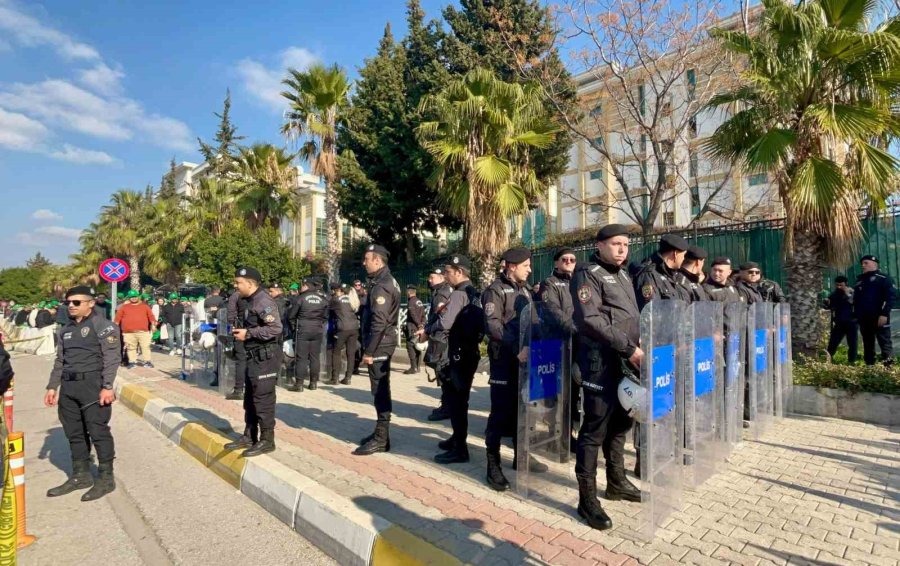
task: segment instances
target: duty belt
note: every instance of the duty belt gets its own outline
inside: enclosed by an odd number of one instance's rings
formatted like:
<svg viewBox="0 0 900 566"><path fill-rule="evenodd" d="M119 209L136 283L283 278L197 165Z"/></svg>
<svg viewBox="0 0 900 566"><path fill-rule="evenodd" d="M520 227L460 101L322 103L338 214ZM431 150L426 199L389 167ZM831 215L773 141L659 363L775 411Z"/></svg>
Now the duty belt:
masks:
<svg viewBox="0 0 900 566"><path fill-rule="evenodd" d="M85 372L63 372L62 377L62 381L80 381L84 380L89 377L94 376L100 375L102 371L98 370L97 371Z"/></svg>

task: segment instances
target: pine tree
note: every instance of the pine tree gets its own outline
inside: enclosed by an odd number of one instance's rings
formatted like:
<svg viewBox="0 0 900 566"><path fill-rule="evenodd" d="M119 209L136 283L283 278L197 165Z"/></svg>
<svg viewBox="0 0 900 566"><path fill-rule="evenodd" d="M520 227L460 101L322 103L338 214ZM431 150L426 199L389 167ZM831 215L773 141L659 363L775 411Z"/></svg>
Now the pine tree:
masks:
<svg viewBox="0 0 900 566"><path fill-rule="evenodd" d="M27 268L37 270L45 268L51 265L50 260L44 256L39 250L35 255L30 258L26 263Z"/></svg>
<svg viewBox="0 0 900 566"><path fill-rule="evenodd" d="M220 120L218 129L215 136L215 145L208 144L198 137L200 151L206 161L211 164L214 176L221 177L230 170L233 163L233 158L237 153L237 142L246 138L236 135L237 127L230 121L230 112L231 102L230 89L227 88L222 113L214 113Z"/></svg>
<svg viewBox="0 0 900 566"><path fill-rule="evenodd" d="M174 198L177 193L174 176L177 165L174 156L173 156L170 162L169 171L161 178L160 189L158 195L159 199L165 199Z"/></svg>

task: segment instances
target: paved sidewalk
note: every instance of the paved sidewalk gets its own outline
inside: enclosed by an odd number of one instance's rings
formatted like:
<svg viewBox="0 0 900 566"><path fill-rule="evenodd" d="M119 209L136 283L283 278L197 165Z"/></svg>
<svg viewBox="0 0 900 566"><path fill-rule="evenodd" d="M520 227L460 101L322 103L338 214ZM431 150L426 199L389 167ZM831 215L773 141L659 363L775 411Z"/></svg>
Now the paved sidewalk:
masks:
<svg viewBox="0 0 900 566"><path fill-rule="evenodd" d="M549 463L551 472L542 475L536 501L525 501L510 493L498 494L484 485L485 462L482 436L489 402L486 379L477 377L472 396L469 445L472 460L468 465L438 466L432 462L437 442L449 436L449 422L431 423L425 419L435 405L439 390L424 377L401 375L408 365L398 362L392 375L395 416L391 427L392 452L363 458L350 455L359 438L371 432L375 418L367 377L354 376L351 386L319 386L319 390L293 393L278 389L275 459L350 499L359 507L394 522L466 562L480 564L664 564L671 563L720 564L898 564L900 533L900 430L840 420L805 417L784 419L758 442L746 441L722 470L694 492L685 491L682 510L674 514L652 543L643 543L635 533L639 503L603 502L617 527L602 533L588 528L576 514L577 492L572 464ZM217 392L174 379L180 369L178 358L153 354L157 370L138 368L122 374L199 419L231 433L243 429L241 403L224 400ZM512 449L503 447L504 471L513 482ZM633 468L633 452L625 463Z"/></svg>

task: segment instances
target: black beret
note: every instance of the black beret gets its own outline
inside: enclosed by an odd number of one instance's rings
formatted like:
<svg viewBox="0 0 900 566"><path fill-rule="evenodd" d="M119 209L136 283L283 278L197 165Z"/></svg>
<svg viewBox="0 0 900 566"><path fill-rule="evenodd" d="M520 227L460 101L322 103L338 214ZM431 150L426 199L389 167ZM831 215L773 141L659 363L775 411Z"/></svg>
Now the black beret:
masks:
<svg viewBox="0 0 900 566"><path fill-rule="evenodd" d="M517 248L512 248L506 251L501 257L508 264L519 264L531 258L531 250L524 247L515 247Z"/></svg>
<svg viewBox="0 0 900 566"><path fill-rule="evenodd" d="M433 268L432 268L429 273L430 274L444 275L444 270L441 266L437 266Z"/></svg>
<svg viewBox="0 0 900 566"><path fill-rule="evenodd" d="M471 271L471 261L466 256L460 255L454 255L447 258L447 262L446 265L450 265L456 267L464 269L467 271Z"/></svg>
<svg viewBox="0 0 900 566"><path fill-rule="evenodd" d="M65 295L66 299L71 296L82 295L87 295L93 297L95 296L95 291L91 286L80 285L68 289Z"/></svg>
<svg viewBox="0 0 900 566"><path fill-rule="evenodd" d="M566 247L560 249L554 254L553 259L555 261L559 260L563 255L570 254L574 255L574 250L570 248Z"/></svg>
<svg viewBox="0 0 900 566"><path fill-rule="evenodd" d="M693 245L689 245L686 255L687 259L697 260L701 260L706 259L708 255L706 250L698 246Z"/></svg>
<svg viewBox="0 0 900 566"><path fill-rule="evenodd" d="M332 282L330 285L330 289L333 290L342 289L343 287L344 286L340 283L336 282Z"/></svg>
<svg viewBox="0 0 900 566"><path fill-rule="evenodd" d="M257 269L250 267L243 267L236 270L235 277L241 277L254 280L258 283L261 282L262 277Z"/></svg>
<svg viewBox="0 0 900 566"><path fill-rule="evenodd" d="M880 263L876 255L868 254L861 257L860 262L868 260L876 263Z"/></svg>
<svg viewBox="0 0 900 566"><path fill-rule="evenodd" d="M712 262L711 266L713 267L719 265L726 265L731 266L732 264L730 258L723 256L717 256Z"/></svg>
<svg viewBox="0 0 900 566"><path fill-rule="evenodd" d="M680 236L673 234L666 234L661 237L659 244L659 251L663 252L672 250L681 251L687 251L689 247L688 242Z"/></svg>
<svg viewBox="0 0 900 566"><path fill-rule="evenodd" d="M845 276L838 276L835 278L835 282L838 283L846 283L848 282L848 278Z"/></svg>
<svg viewBox="0 0 900 566"><path fill-rule="evenodd" d="M616 236L629 235L628 229L625 225L619 224L610 224L601 228L596 235L596 241L603 241Z"/></svg>
<svg viewBox="0 0 900 566"><path fill-rule="evenodd" d="M283 287L277 282L273 282L268 285L268 288L273 289L279 289Z"/></svg>
<svg viewBox="0 0 900 566"><path fill-rule="evenodd" d="M366 252L372 252L382 256L386 262L389 258L390 254L386 248L376 243L372 243L366 247Z"/></svg>
<svg viewBox="0 0 900 566"><path fill-rule="evenodd" d="M413 284L408 284L407 286L407 290L417 290L417 285Z"/></svg>
<svg viewBox="0 0 900 566"><path fill-rule="evenodd" d="M759 264L755 262L749 261L742 264L740 266L740 271L745 271L753 269L759 269Z"/></svg>

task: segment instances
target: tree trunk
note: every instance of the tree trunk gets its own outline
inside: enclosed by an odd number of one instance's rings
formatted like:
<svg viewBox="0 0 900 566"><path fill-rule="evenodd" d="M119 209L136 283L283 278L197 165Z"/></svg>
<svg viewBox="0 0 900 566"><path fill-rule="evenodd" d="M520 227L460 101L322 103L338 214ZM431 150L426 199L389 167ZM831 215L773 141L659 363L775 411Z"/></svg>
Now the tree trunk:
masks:
<svg viewBox="0 0 900 566"><path fill-rule="evenodd" d="M336 282L340 280L340 250L338 244L338 202L333 187L333 181L325 180L325 196L326 234L326 263L328 267L328 277L330 282ZM315 239L315 233L311 236Z"/></svg>
<svg viewBox="0 0 900 566"><path fill-rule="evenodd" d="M139 258L135 256L130 256L128 257L130 272L130 289L132 289L140 291L140 277Z"/></svg>
<svg viewBox="0 0 900 566"><path fill-rule="evenodd" d="M793 233L793 254L787 260L785 266L787 273L787 294L790 300L792 320L792 344L794 352L813 356L820 348L821 337L819 295L823 273L822 242L820 236L796 229Z"/></svg>
<svg viewBox="0 0 900 566"><path fill-rule="evenodd" d="M415 262L415 254L416 250L415 239L415 235L411 233L407 233L405 236L405 252L406 260L409 265L413 265Z"/></svg>
<svg viewBox="0 0 900 566"><path fill-rule="evenodd" d="M484 289L493 282L497 275L497 259L495 255L491 254L481 255L474 259L475 267L477 270L473 275L477 278L475 284L478 289Z"/></svg>

